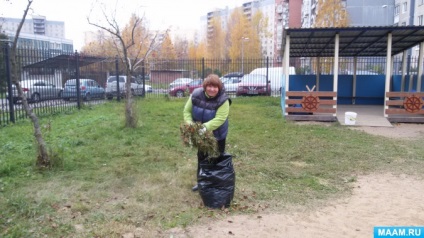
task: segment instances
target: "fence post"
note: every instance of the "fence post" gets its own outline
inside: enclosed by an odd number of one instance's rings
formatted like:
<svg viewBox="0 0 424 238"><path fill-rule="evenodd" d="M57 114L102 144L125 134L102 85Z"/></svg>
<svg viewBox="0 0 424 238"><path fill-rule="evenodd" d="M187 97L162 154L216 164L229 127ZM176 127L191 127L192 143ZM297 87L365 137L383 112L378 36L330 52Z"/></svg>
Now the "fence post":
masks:
<svg viewBox="0 0 424 238"><path fill-rule="evenodd" d="M117 90L117 101L120 101L120 87L119 89L120 84L119 79L119 74L118 57L116 54L115 62L116 74Z"/></svg>
<svg viewBox="0 0 424 238"><path fill-rule="evenodd" d="M268 76L269 72L269 58L267 55L266 62L266 90L267 94L270 93L268 89L269 83L269 74Z"/></svg>
<svg viewBox="0 0 424 238"><path fill-rule="evenodd" d="M145 67L144 60L140 63L142 63L142 75L143 89L142 96L144 99L146 91L144 90L146 89L145 86Z"/></svg>
<svg viewBox="0 0 424 238"><path fill-rule="evenodd" d="M9 117L11 122L14 123L15 123L15 117L14 106L13 97L12 82L11 78L10 61L9 47L9 43L5 43L4 45L5 51L5 57L6 73L6 77L8 88L9 112Z"/></svg>
<svg viewBox="0 0 424 238"><path fill-rule="evenodd" d="M202 82L204 80L205 76L205 60L203 56L202 61Z"/></svg>
<svg viewBox="0 0 424 238"><path fill-rule="evenodd" d="M77 98L77 108L80 109L81 109L81 97L80 84L80 80L79 63L79 54L77 50L76 49L75 54L76 76L76 80Z"/></svg>

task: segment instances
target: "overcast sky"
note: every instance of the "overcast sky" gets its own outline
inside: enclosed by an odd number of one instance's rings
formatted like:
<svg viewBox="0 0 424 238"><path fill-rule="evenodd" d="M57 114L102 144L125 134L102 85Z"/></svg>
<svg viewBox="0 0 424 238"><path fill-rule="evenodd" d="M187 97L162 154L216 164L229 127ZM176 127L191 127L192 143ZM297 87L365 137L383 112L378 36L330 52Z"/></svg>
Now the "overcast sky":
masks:
<svg viewBox="0 0 424 238"><path fill-rule="evenodd" d="M29 14L33 14L45 16L48 21L65 21L65 34L67 39L73 40L74 44L74 48L79 50L83 43L83 32L97 29L87 23L87 16L92 12L90 18L94 21L104 19L99 16L99 4L104 3L110 12L112 8L117 10L117 18L121 23L122 26L128 22L131 13L135 13L141 16L145 15L145 19L149 20L149 25L150 29L166 29L170 27L182 29L197 29L200 23L200 17L206 15L206 13L215 9L228 7L233 8L249 0L34 0L32 4L32 10ZM28 0L0 0L0 17L6 17L21 18Z"/></svg>

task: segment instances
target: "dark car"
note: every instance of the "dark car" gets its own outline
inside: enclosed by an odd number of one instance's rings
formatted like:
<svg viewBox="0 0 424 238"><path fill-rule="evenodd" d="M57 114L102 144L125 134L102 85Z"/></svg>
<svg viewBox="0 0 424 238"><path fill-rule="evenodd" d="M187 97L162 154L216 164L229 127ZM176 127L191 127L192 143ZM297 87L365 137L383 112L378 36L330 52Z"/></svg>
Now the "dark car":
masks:
<svg viewBox="0 0 424 238"><path fill-rule="evenodd" d="M266 80L266 76L262 75L250 74L246 74L248 75L244 75L239 84L237 89L236 96L246 96L261 95L265 95L270 96L271 94L271 89L270 82Z"/></svg>
<svg viewBox="0 0 424 238"><path fill-rule="evenodd" d="M223 76L221 77L224 78L241 78L245 75L241 72L233 72L226 74Z"/></svg>
<svg viewBox="0 0 424 238"><path fill-rule="evenodd" d="M104 99L105 97L105 89L100 86L95 80L91 79L80 79L80 94L83 99L87 101L88 101L93 98L97 98ZM66 81L64 89L62 95L63 99L67 101L71 99L76 99L77 97L77 84L76 79L70 79Z"/></svg>
<svg viewBox="0 0 424 238"><path fill-rule="evenodd" d="M184 97L184 93L186 92L191 94L196 88L202 87L203 80L199 79L200 80L195 80L185 85L181 86L170 87L169 94L171 96L180 97Z"/></svg>

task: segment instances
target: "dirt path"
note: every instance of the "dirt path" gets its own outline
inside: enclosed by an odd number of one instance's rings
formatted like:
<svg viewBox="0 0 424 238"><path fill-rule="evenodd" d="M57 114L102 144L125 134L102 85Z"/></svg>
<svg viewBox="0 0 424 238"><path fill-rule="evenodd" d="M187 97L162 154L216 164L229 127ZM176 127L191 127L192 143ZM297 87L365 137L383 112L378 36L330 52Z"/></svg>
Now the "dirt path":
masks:
<svg viewBox="0 0 424 238"><path fill-rule="evenodd" d="M250 238L263 237L317 238L348 237L373 237L373 226L424 226L424 198L422 194L424 187L424 181L423 176L385 174L375 174L359 177L353 188L351 196L329 202L324 206L311 209L303 208L297 208L289 209L280 214L262 214L235 216L231 216L223 220L198 225L182 229L174 229L166 233L168 237L199 237L206 238L237 237ZM396 124L393 128L381 127L351 127L356 130L362 130L368 133L392 138L415 139L424 139L424 124Z"/></svg>
<svg viewBox="0 0 424 238"><path fill-rule="evenodd" d="M351 127L352 129L359 130L366 132L370 134L382 136L390 138L405 139L424 139L424 124L414 124L400 123L398 124L393 124L393 127L367 127L363 126L359 127Z"/></svg>
<svg viewBox="0 0 424 238"><path fill-rule="evenodd" d="M296 209L280 214L257 214L250 216L232 216L217 222L190 227L185 230L177 229L170 232L168 237L200 237L204 238L237 237L282 237L299 238L312 237L316 238L363 237L373 237L373 226L422 226L424 222L424 200L422 193L424 186L424 180L402 175L398 176L391 174L379 174L360 177L356 183L351 196L346 198L334 201L324 207L307 210Z"/></svg>

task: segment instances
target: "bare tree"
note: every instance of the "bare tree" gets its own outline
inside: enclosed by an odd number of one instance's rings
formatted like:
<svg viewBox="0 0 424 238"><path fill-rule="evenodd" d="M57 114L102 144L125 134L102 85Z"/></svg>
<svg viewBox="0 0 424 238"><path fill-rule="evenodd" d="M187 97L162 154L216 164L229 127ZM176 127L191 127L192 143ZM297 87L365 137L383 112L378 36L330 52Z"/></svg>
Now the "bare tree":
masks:
<svg viewBox="0 0 424 238"><path fill-rule="evenodd" d="M87 20L89 24L99 28L111 34L114 39L116 49L120 58L124 65L127 78L131 79L134 71L154 48L156 36L151 41L148 34L144 34L144 36L138 35L137 31L141 26L143 18L133 14L130 20L128 36L124 37L116 18L116 11L109 16L106 12L104 7L100 7L101 11L106 22L105 26L92 22L88 16ZM126 117L125 126L133 128L137 126L138 119L134 107L134 103L133 96L131 92L131 80L127 80L125 86L126 90L125 119ZM149 48L143 50L142 46L144 42L150 42ZM130 58L129 52L135 47L136 54L132 53Z"/></svg>
<svg viewBox="0 0 424 238"><path fill-rule="evenodd" d="M38 118L29 105L26 96L23 92L22 87L20 83L20 79L18 69L18 65L16 56L17 46L18 41L20 32L24 23L28 12L33 1L34 0L29 0L25 10L22 18L15 35L14 40L11 47L10 58L12 73L11 75L13 84L15 85L19 96L22 100L22 104L24 109L26 113L32 121L34 130L34 134L37 144L38 153L36 165L40 168L48 168L51 164L50 159L45 141L43 138Z"/></svg>

